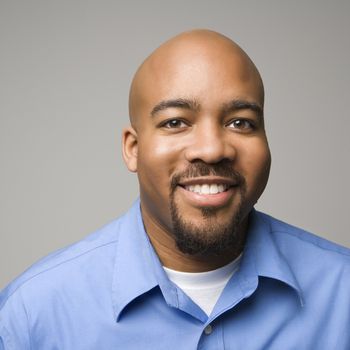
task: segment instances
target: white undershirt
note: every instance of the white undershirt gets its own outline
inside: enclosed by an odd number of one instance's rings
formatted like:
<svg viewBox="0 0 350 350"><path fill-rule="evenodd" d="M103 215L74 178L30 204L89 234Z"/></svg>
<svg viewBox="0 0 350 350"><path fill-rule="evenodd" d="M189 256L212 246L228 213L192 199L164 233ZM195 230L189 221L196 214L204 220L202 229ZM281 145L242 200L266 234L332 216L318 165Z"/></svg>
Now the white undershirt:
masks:
<svg viewBox="0 0 350 350"><path fill-rule="evenodd" d="M230 263L218 269L206 272L194 273L177 271L164 267L164 269L170 280L180 288L209 316L211 313L223 290L227 283L234 273L238 270L240 261L242 254Z"/></svg>

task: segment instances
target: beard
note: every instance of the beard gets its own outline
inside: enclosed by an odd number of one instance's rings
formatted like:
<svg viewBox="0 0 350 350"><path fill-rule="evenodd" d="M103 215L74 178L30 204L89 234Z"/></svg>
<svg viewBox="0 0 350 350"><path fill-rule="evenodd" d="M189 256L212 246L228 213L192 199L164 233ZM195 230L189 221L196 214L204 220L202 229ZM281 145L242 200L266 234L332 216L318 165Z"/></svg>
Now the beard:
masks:
<svg viewBox="0 0 350 350"><path fill-rule="evenodd" d="M173 235L177 246L180 251L186 254L206 256L207 255L219 255L232 249L242 249L243 239L240 229L245 215L246 199L246 182L243 176L232 169L232 163L224 160L218 164L209 165L203 162L198 162L191 164L187 170L182 173L173 176L171 185L170 204L170 210L172 222ZM201 208L201 213L203 220L201 224L197 225L183 218L176 203L175 196L176 188L181 180L185 178L193 178L206 175L221 176L232 179L237 185L239 198L239 202L226 222L220 221L217 217L218 209L211 207L205 207Z"/></svg>

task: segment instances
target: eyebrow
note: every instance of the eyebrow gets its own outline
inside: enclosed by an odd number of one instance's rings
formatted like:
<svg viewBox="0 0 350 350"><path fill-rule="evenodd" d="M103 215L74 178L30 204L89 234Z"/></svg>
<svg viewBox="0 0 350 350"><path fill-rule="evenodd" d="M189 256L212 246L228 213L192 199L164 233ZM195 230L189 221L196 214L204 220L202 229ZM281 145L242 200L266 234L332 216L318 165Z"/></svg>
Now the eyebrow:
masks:
<svg viewBox="0 0 350 350"><path fill-rule="evenodd" d="M200 104L196 100L180 98L178 99L174 99L166 100L162 101L155 105L151 112L151 116L155 116L159 112L168 108L178 108L185 109L193 111L198 111L200 108ZM239 99L235 99L227 103L223 104L223 113L226 114L239 110L249 109L253 111L257 114L259 118L263 118L263 110L259 104Z"/></svg>
<svg viewBox="0 0 350 350"><path fill-rule="evenodd" d="M226 102L223 106L223 110L225 114L239 110L247 109L251 110L255 112L259 118L263 119L263 109L259 104L252 102L247 101L245 100L235 99L227 103Z"/></svg>
<svg viewBox="0 0 350 350"><path fill-rule="evenodd" d="M154 107L151 112L151 116L153 116L159 112L168 108L178 108L185 109L193 111L198 111L200 106L199 105L195 100L179 98L180 99L175 99L165 100L160 102L156 105Z"/></svg>

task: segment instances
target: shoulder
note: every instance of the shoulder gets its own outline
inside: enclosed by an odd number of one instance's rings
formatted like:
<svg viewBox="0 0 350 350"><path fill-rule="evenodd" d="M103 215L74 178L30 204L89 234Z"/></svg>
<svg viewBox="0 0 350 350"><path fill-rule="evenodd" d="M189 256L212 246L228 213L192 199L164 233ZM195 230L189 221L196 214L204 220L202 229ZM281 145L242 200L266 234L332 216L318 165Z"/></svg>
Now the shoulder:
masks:
<svg viewBox="0 0 350 350"><path fill-rule="evenodd" d="M277 240L278 239L285 240L294 242L300 246L308 247L310 249L314 249L318 251L327 251L336 255L338 254L346 259L350 259L350 249L335 243L303 229L287 223L283 221L266 214L259 212L257 213L263 220L269 224L271 232Z"/></svg>
<svg viewBox="0 0 350 350"><path fill-rule="evenodd" d="M20 289L25 291L28 294L35 294L37 298L44 295L51 288L60 284L65 284L74 283L77 278L83 278L81 272L85 271L91 274L99 274L98 266L103 266L103 261L107 264L113 264L115 247L118 237L119 228L123 220L123 216L105 226L76 243L52 253L35 263L6 287L0 294L0 311L9 299L15 297ZM95 263L99 260L99 264Z"/></svg>
<svg viewBox="0 0 350 350"><path fill-rule="evenodd" d="M31 347L31 341L48 337L53 338L58 336L54 330L60 325L69 324L70 331L78 331L82 326L82 322L87 322L110 308L113 274L115 268L117 247L123 230L127 232L130 225L125 222L126 214L78 242L51 254L37 262L5 288L0 294L0 345L1 340L17 349L26 349ZM75 329L75 323L79 326Z"/></svg>
<svg viewBox="0 0 350 350"><path fill-rule="evenodd" d="M291 225L267 215L257 212L259 219L263 220L265 228L264 234L269 234L278 253L278 258L277 262L284 262L294 279L296 280L298 288L302 293L304 302L313 307L317 310L321 305L325 305L332 301L334 308L334 312L342 315L343 309L349 310L350 304L349 296L350 290L350 250L347 248L332 242L295 226Z"/></svg>
<svg viewBox="0 0 350 350"><path fill-rule="evenodd" d="M296 274L301 275L316 273L314 274L321 276L320 274L338 276L345 274L350 277L350 249L330 241L317 235L297 227L284 222L264 213L257 212L257 214L268 226L273 239L282 255L288 262Z"/></svg>

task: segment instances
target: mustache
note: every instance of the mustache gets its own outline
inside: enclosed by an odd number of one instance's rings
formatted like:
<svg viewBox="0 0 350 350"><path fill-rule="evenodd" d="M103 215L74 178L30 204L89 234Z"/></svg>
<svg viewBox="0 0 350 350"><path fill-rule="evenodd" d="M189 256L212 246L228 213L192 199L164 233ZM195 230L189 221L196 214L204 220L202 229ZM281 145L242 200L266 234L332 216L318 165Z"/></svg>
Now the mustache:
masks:
<svg viewBox="0 0 350 350"><path fill-rule="evenodd" d="M232 162L228 160L223 160L214 164L208 164L202 161L197 161L191 164L182 172L174 174L171 181L171 189L174 190L181 180L203 176L218 176L228 178L233 180L238 186L245 185L245 180L244 176L237 171L232 168Z"/></svg>

